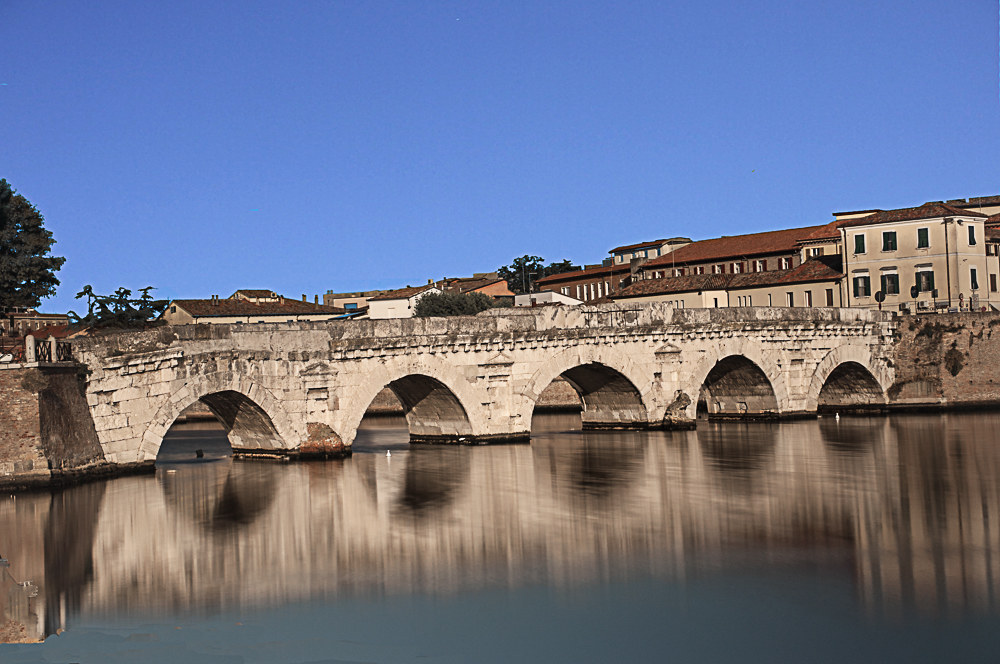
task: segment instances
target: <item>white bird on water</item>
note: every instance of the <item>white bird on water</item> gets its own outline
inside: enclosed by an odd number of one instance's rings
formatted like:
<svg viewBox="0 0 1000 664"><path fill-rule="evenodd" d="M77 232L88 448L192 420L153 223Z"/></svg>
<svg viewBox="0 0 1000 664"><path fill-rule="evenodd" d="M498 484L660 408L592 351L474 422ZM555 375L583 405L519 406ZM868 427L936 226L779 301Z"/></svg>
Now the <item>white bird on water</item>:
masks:
<svg viewBox="0 0 1000 664"><path fill-rule="evenodd" d="M838 421L840 420L840 417L839 412L835 414L835 420Z"/></svg>
<svg viewBox="0 0 1000 664"><path fill-rule="evenodd" d="M391 451L387 450L386 455L386 457L391 457Z"/></svg>

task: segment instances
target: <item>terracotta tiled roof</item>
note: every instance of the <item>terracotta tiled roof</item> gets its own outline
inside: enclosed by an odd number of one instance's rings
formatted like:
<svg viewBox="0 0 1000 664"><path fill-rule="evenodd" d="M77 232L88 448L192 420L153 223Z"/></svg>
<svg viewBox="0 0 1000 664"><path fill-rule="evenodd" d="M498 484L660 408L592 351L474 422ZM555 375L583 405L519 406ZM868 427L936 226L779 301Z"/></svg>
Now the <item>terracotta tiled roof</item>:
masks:
<svg viewBox="0 0 1000 664"><path fill-rule="evenodd" d="M823 226L817 227L817 229L808 235L801 238L798 243L804 243L836 240L840 239L839 226L842 222L834 221Z"/></svg>
<svg viewBox="0 0 1000 664"><path fill-rule="evenodd" d="M846 220L839 222L838 227L842 228L885 223L955 216L972 217L986 217L986 215L976 212L962 209L940 202L930 202L916 207L879 211L864 217Z"/></svg>
<svg viewBox="0 0 1000 664"><path fill-rule="evenodd" d="M239 289L230 297L234 298L238 295L255 298L271 298L278 297L274 291L262 289Z"/></svg>
<svg viewBox="0 0 1000 664"><path fill-rule="evenodd" d="M549 284L567 280L575 280L583 278L607 275L625 274L629 274L631 270L629 266L625 264L614 266L599 266L551 275L539 279L534 283L541 284Z"/></svg>
<svg viewBox="0 0 1000 664"><path fill-rule="evenodd" d="M316 314L326 314L335 315L345 313L345 309L287 299L283 299L278 302L256 303L240 299L192 299L182 300L172 300L170 305L178 307L195 317L240 316L274 316Z"/></svg>
<svg viewBox="0 0 1000 664"><path fill-rule="evenodd" d="M648 247L657 247L672 240L684 241L684 238L672 238L671 240L665 239L661 239L617 247L610 250L608 253L625 252Z"/></svg>
<svg viewBox="0 0 1000 664"><path fill-rule="evenodd" d="M648 279L635 282L623 288L611 296L613 300L623 299L653 295L711 290L725 290L734 275L720 274L703 274L701 275L689 275L656 279Z"/></svg>
<svg viewBox="0 0 1000 664"><path fill-rule="evenodd" d="M784 284L805 283L836 280L842 278L841 259L839 255L827 255L811 259L790 270L774 270L752 273L691 275L639 281L631 284L612 296L615 300L654 295L714 290L729 290L771 286Z"/></svg>
<svg viewBox="0 0 1000 664"><path fill-rule="evenodd" d="M370 301L390 300L401 299L407 299L413 296L435 287L434 285L424 285L417 287L408 287L394 290L384 291L376 297L370 298Z"/></svg>
<svg viewBox="0 0 1000 664"><path fill-rule="evenodd" d="M643 265L643 270L659 267L729 259L750 258L756 256L787 253L796 253L799 240L825 228L825 226L812 226L803 228L798 228L701 240L649 261Z"/></svg>
<svg viewBox="0 0 1000 664"><path fill-rule="evenodd" d="M993 226L1000 225L1000 213L998 213L988 217L983 221L986 226Z"/></svg>
<svg viewBox="0 0 1000 664"><path fill-rule="evenodd" d="M987 240L992 241L1000 241L1000 227L989 227L985 229L985 233Z"/></svg>

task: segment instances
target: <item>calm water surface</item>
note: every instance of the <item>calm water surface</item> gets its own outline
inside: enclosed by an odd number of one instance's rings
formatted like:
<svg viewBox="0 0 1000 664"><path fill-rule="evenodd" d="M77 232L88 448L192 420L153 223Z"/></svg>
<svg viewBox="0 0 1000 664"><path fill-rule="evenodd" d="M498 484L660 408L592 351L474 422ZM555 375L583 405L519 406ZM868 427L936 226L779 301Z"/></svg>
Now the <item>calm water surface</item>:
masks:
<svg viewBox="0 0 1000 664"><path fill-rule="evenodd" d="M175 427L152 476L125 478L63 491L0 497L0 554L10 562L0 573L0 662L598 662L661 661L955 662L1000 660L1000 414L963 414L743 424L700 424L697 432L581 432L575 416L538 416L531 445L409 448L403 420L367 420L348 461L296 464L231 460L225 438L210 430Z"/></svg>

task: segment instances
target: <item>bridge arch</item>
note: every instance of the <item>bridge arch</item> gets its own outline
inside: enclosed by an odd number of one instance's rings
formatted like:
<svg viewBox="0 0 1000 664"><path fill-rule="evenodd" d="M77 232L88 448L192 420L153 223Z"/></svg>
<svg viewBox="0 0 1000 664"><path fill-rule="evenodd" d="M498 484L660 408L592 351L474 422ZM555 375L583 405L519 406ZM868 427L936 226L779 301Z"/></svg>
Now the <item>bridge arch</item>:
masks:
<svg viewBox="0 0 1000 664"><path fill-rule="evenodd" d="M231 444L234 448L283 450L295 448L299 437L284 410L271 392L248 377L224 372L200 375L169 395L153 417L142 438L137 461L155 460L165 434L184 409L199 401L205 404L225 426Z"/></svg>
<svg viewBox="0 0 1000 664"><path fill-rule="evenodd" d="M514 395L515 401L520 400L520 404L515 406L516 419L529 429L535 405L543 391L558 377L564 377L580 395L583 406L582 416L584 428L646 427L649 421L649 393L653 380L624 352L615 349L586 346L569 349L548 360L534 373L520 393ZM644 391L636 386L644 386Z"/></svg>
<svg viewBox="0 0 1000 664"><path fill-rule="evenodd" d="M776 362L753 345L741 339L733 339L719 344L716 351L700 361L692 372L689 386L691 401L688 412L690 418L696 417L697 402L702 399L702 391L707 387L706 397L716 398L714 405L720 411L713 414L713 408L709 407L709 415L757 416L776 415L789 410L789 391L782 372Z"/></svg>
<svg viewBox="0 0 1000 664"><path fill-rule="evenodd" d="M366 411L379 392L388 386L403 407L412 442L466 442L482 432L481 413L473 408L483 401L453 365L445 364L443 360L425 360L415 363L408 361L392 365L380 364L374 370L364 373L366 379L356 392L349 406L344 440L353 440Z"/></svg>
<svg viewBox="0 0 1000 664"><path fill-rule="evenodd" d="M807 406L808 410L880 408L887 403L887 391L893 380L892 371L881 361L877 361L867 348L856 345L844 345L830 351L819 363L811 381L807 396Z"/></svg>

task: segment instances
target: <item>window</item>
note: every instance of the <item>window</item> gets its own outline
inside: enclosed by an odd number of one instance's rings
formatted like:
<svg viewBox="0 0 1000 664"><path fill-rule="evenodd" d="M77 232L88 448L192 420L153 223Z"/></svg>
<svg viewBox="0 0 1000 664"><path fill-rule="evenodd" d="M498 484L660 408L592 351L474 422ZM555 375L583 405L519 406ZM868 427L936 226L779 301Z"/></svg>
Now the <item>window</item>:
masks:
<svg viewBox="0 0 1000 664"><path fill-rule="evenodd" d="M344 305L344 309L347 310L357 310L359 304L355 303L351 302L352 303L345 303Z"/></svg>
<svg viewBox="0 0 1000 664"><path fill-rule="evenodd" d="M601 298L603 296L602 289L602 284L598 283L596 287L597 291L596 292L597 298Z"/></svg>
<svg viewBox="0 0 1000 664"><path fill-rule="evenodd" d="M582 300L581 291L581 287L580 285L576 285L576 299L578 300Z"/></svg>
<svg viewBox="0 0 1000 664"><path fill-rule="evenodd" d="M917 231L917 248L929 248L929 229L925 228L919 228Z"/></svg>
<svg viewBox="0 0 1000 664"><path fill-rule="evenodd" d="M786 257L780 259L780 269L786 270L791 268L791 259Z"/></svg>
<svg viewBox="0 0 1000 664"><path fill-rule="evenodd" d="M741 263L732 263L732 273L735 274L739 274L741 271Z"/></svg>
<svg viewBox="0 0 1000 664"><path fill-rule="evenodd" d="M977 269L973 267L974 268L970 268L970 281L972 290L978 290L979 286L978 281Z"/></svg>
<svg viewBox="0 0 1000 664"><path fill-rule="evenodd" d="M825 253L823 247L818 247L814 248L807 249L807 257L813 257L821 256Z"/></svg>
<svg viewBox="0 0 1000 664"><path fill-rule="evenodd" d="M766 271L766 260L756 260L755 263L755 271L758 272Z"/></svg>
<svg viewBox="0 0 1000 664"><path fill-rule="evenodd" d="M997 292L998 288L997 287L997 274L989 274L990 282L990 292Z"/></svg>
<svg viewBox="0 0 1000 664"><path fill-rule="evenodd" d="M561 289L561 293L566 296L569 296L569 287L562 287Z"/></svg>
<svg viewBox="0 0 1000 664"><path fill-rule="evenodd" d="M604 281L604 289L605 295L609 295L610 293L610 285L608 281Z"/></svg>
<svg viewBox="0 0 1000 664"><path fill-rule="evenodd" d="M718 274L719 274L723 273L721 265L714 265L713 268L713 273Z"/></svg>
<svg viewBox="0 0 1000 664"><path fill-rule="evenodd" d="M882 251L895 251L897 248L896 231L887 231L882 233Z"/></svg>
<svg viewBox="0 0 1000 664"><path fill-rule="evenodd" d="M657 249L654 249L650 250L650 257L655 257L659 255Z"/></svg>
<svg viewBox="0 0 1000 664"><path fill-rule="evenodd" d="M934 275L932 270L916 271L916 284L919 292L929 292L934 290Z"/></svg>
<svg viewBox="0 0 1000 664"><path fill-rule="evenodd" d="M718 303L718 298L713 298L713 303L715 308L718 308L719 304Z"/></svg>
<svg viewBox="0 0 1000 664"><path fill-rule="evenodd" d="M768 294L768 306L771 307L772 305L772 295L770 294Z"/></svg>
<svg viewBox="0 0 1000 664"><path fill-rule="evenodd" d="M792 292L786 292L786 306L790 307L794 307L794 293Z"/></svg>
<svg viewBox="0 0 1000 664"><path fill-rule="evenodd" d="M702 266L697 266L695 269L695 273L699 275L704 274L704 267Z"/></svg>
<svg viewBox="0 0 1000 664"><path fill-rule="evenodd" d="M830 307L834 306L834 292L832 288L828 288L830 289L826 289L826 306Z"/></svg>
<svg viewBox="0 0 1000 664"><path fill-rule="evenodd" d="M976 241L975 226L970 224L968 227L968 232L969 246L974 246L978 243Z"/></svg>
<svg viewBox="0 0 1000 664"><path fill-rule="evenodd" d="M804 295L805 295L805 306L807 307L811 307L813 306L812 295L811 291L806 291Z"/></svg>
<svg viewBox="0 0 1000 664"><path fill-rule="evenodd" d="M172 314L176 313L176 306L171 306L170 311Z"/></svg>
<svg viewBox="0 0 1000 664"><path fill-rule="evenodd" d="M865 241L865 237L862 233L854 236L855 244L855 254L862 254L866 253Z"/></svg>
<svg viewBox="0 0 1000 664"><path fill-rule="evenodd" d="M887 295L899 294L899 282L898 273L883 273L880 278L880 290Z"/></svg>
<svg viewBox="0 0 1000 664"><path fill-rule="evenodd" d="M853 293L855 297L868 297L871 295L870 278L868 275L860 275L853 278Z"/></svg>

